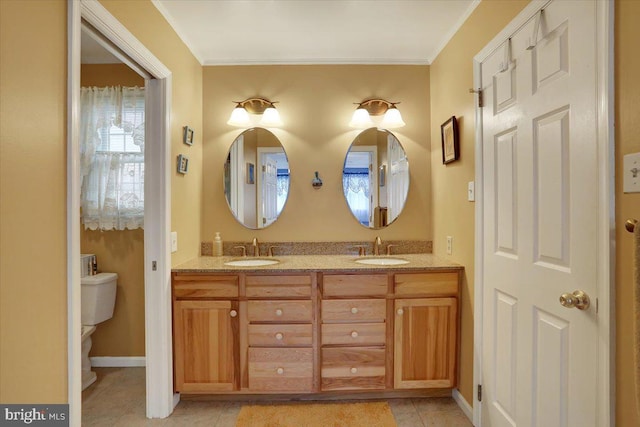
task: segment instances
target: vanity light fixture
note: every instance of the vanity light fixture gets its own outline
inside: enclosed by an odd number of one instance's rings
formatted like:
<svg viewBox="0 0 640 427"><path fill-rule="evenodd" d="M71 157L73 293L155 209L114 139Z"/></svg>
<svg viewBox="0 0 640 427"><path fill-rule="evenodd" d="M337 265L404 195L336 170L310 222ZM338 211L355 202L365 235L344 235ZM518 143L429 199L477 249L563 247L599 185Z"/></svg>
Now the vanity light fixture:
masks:
<svg viewBox="0 0 640 427"><path fill-rule="evenodd" d="M403 121L400 113L396 106L400 102L391 102L381 99L370 99L357 104L359 106L354 113L350 122L349 126L357 128L366 128L375 125L370 116L380 116L384 115L380 123L380 127L390 129L397 128L405 126L405 122Z"/></svg>
<svg viewBox="0 0 640 427"><path fill-rule="evenodd" d="M241 127L252 127L252 119L251 115L262 115L259 124L266 127L277 127L283 125L278 112L273 104L277 103L264 98L249 98L243 101L233 101L237 104L226 124Z"/></svg>

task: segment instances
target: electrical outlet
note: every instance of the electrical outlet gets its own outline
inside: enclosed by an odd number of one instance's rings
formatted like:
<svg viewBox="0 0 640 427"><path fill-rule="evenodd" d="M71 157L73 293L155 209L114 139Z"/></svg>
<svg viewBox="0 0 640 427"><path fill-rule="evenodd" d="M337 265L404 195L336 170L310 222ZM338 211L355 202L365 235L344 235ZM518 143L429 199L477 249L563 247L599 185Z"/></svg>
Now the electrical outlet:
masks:
<svg viewBox="0 0 640 427"><path fill-rule="evenodd" d="M452 253L452 240L453 240L452 236L447 236L447 246L446 251L448 255L451 255Z"/></svg>
<svg viewBox="0 0 640 427"><path fill-rule="evenodd" d="M171 251L172 253L177 252L178 248L178 239L177 232L171 232Z"/></svg>

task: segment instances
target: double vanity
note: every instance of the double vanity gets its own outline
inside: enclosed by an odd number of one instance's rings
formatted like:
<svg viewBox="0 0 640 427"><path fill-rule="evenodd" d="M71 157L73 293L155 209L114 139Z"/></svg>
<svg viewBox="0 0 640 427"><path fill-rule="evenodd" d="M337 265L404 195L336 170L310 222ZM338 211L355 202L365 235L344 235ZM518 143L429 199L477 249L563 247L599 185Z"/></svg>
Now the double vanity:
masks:
<svg viewBox="0 0 640 427"><path fill-rule="evenodd" d="M459 291L463 267L437 258L430 254L402 254L390 256L318 255L296 255L272 257L200 257L173 269L172 280L175 390L184 394L219 394L240 395L255 394L296 395L301 398L361 397L447 394L456 385L457 357L459 334Z"/></svg>

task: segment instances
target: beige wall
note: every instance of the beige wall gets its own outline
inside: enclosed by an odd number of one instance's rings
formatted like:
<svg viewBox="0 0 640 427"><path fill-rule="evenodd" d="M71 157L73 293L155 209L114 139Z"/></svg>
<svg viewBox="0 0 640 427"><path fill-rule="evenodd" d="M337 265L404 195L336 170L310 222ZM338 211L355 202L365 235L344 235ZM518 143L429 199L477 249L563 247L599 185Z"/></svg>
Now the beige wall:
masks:
<svg viewBox="0 0 640 427"><path fill-rule="evenodd" d="M473 358L474 240L474 203L467 201L467 182L475 180L475 118L474 95L467 92L473 85L473 57L503 28L515 17L529 1L502 1L486 0L481 2L468 19L431 65L431 155L433 194L433 206L434 254L457 262L465 266L461 303L461 348L459 389L467 402L473 403ZM446 165L442 164L440 125L454 115L458 120L460 143L460 160ZM453 251L452 256L446 255L446 236L453 236Z"/></svg>
<svg viewBox="0 0 640 427"><path fill-rule="evenodd" d="M178 232L178 251L172 254L172 265L177 265L198 255L200 250L200 238L202 183L202 101L202 67L159 12L150 1L99 0L101 4L137 38L172 72L171 113L171 162L169 169L172 176L171 185L171 230ZM189 157L189 172L185 176L176 172L176 158L180 153ZM182 141L182 127L188 124L195 132L193 146L184 145Z"/></svg>
<svg viewBox="0 0 640 427"><path fill-rule="evenodd" d="M66 1L4 1L0 2L0 346L0 402L5 403L63 403L67 401L67 351L66 256L66 45Z"/></svg>
<svg viewBox="0 0 640 427"><path fill-rule="evenodd" d="M635 399L633 352L633 325L635 317L640 314L633 311L633 248L632 244L633 236L624 229L624 222L631 217L640 221L640 193L626 194L622 193L622 175L619 171L616 175L616 280L615 290L616 296L616 416L617 426L640 426L640 408L636 408ZM640 151L640 83L637 78L640 74L640 59L638 55L638 43L640 39L640 28L637 21L640 16L640 2L633 0L618 0L615 4L615 77L616 169L621 172L623 155Z"/></svg>
<svg viewBox="0 0 640 427"><path fill-rule="evenodd" d="M142 229L117 231L96 231L86 230L81 225L81 253L91 253L97 256L99 270L118 273L118 286L113 318L101 324L92 335L93 343L90 356L145 356L144 291L144 233ZM81 87L96 86L101 87L118 85L127 86L145 86L145 79L123 64L83 64L81 68Z"/></svg>
<svg viewBox="0 0 640 427"><path fill-rule="evenodd" d="M67 401L66 212L66 160L67 2L63 0L42 0L38 1L2 0L0 5L0 221L0 400L4 403L61 403ZM148 47L173 73L171 132L172 160L181 152L189 155L191 172L186 176L177 176L172 165L172 227L180 233L180 251L171 258L174 265L199 253L200 229L202 131L202 68L150 1L123 2L103 1L104 5ZM187 124L197 130L194 147L182 146L182 126Z"/></svg>
<svg viewBox="0 0 640 427"><path fill-rule="evenodd" d="M204 66L204 147L203 176L204 182L202 240L211 242L215 232L220 230L223 240L250 241L254 236L263 241L330 241L373 240L377 234L383 239L431 239L429 137L429 66L324 65L304 66ZM347 127L357 103L371 97L381 97L391 101L402 101L399 107L407 126L393 130L408 154L411 181L408 201L400 218L385 230L370 230L360 226L349 210L342 192L342 168L347 151L359 130ZM275 101L285 126L271 130L281 141L289 160L291 179L289 198L278 221L263 230L248 230L238 223L229 211L223 192L223 167L230 144L243 130L226 124L235 102L260 95ZM319 189L312 188L311 183L316 170L325 184Z"/></svg>

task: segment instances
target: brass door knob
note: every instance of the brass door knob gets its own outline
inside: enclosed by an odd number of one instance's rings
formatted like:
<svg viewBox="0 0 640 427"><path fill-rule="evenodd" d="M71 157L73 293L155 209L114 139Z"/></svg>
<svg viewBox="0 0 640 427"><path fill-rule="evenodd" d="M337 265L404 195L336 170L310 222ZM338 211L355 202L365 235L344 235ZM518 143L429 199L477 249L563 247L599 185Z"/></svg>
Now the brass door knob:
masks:
<svg viewBox="0 0 640 427"><path fill-rule="evenodd" d="M580 290L577 290L572 293L563 293L559 299L560 303L563 307L570 308L577 308L580 310L586 310L590 305L590 300L588 296L585 292Z"/></svg>

